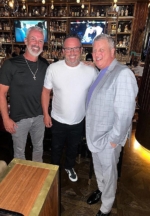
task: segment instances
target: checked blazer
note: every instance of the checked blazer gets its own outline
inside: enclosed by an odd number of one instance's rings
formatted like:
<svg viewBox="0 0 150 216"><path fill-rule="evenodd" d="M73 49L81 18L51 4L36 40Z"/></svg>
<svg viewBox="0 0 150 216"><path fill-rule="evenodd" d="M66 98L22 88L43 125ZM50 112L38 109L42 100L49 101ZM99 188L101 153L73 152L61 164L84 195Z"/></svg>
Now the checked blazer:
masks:
<svg viewBox="0 0 150 216"><path fill-rule="evenodd" d="M120 64L115 58L107 69L107 71L94 90L90 99L86 112L86 137L89 148L91 152L99 152L105 148L111 148L110 142L120 145L124 146L129 132L131 130L132 120L135 110L137 92L138 92L137 82L133 73L126 65Z"/></svg>

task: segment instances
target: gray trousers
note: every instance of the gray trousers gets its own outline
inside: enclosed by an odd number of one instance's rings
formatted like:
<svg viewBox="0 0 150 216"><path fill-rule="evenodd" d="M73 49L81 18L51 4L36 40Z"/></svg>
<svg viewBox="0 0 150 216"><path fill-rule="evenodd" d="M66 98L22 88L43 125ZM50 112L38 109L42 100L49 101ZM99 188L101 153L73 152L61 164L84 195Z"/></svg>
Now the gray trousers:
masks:
<svg viewBox="0 0 150 216"><path fill-rule="evenodd" d="M100 209L103 213L108 213L110 212L114 202L117 186L118 173L117 170L117 165L119 158L121 150L121 145L119 145L115 148L112 148L112 147L105 149L104 149L100 152L96 153L92 153L93 160L94 170L96 177L99 190L102 192L101 200L102 202Z"/></svg>
<svg viewBox="0 0 150 216"><path fill-rule="evenodd" d="M45 128L43 120L43 115L38 115L40 116L24 119L23 119L18 122L16 122L18 127L16 129L16 133L12 134L13 143L14 151L14 157L17 158L21 159L25 159L25 148L28 134L29 132L31 137L33 148L32 159L33 161L42 162L43 150L43 141Z"/></svg>

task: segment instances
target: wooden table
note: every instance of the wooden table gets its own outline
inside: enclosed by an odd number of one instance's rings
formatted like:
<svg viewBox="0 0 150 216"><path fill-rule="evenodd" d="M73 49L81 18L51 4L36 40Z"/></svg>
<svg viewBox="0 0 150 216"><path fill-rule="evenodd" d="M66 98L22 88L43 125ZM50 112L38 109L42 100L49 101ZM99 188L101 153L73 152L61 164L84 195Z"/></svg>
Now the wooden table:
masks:
<svg viewBox="0 0 150 216"><path fill-rule="evenodd" d="M43 163L28 161L27 160L13 159L9 165L7 169L1 177L0 180L0 208L20 213L26 216L59 216L59 190L58 184L59 182L58 166Z"/></svg>

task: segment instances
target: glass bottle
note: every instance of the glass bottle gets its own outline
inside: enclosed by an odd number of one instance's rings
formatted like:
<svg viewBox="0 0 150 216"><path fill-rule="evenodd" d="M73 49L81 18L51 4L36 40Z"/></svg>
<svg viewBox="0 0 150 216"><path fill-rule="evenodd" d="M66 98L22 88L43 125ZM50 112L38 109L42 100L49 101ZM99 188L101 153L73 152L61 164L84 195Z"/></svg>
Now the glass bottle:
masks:
<svg viewBox="0 0 150 216"><path fill-rule="evenodd" d="M104 8L102 7L101 11L100 16L104 17L105 15Z"/></svg>
<svg viewBox="0 0 150 216"><path fill-rule="evenodd" d="M128 5L125 10L125 16L128 16Z"/></svg>
<svg viewBox="0 0 150 216"><path fill-rule="evenodd" d="M0 21L0 30L2 30L2 23Z"/></svg>
<svg viewBox="0 0 150 216"><path fill-rule="evenodd" d="M74 15L76 18L76 6L74 9Z"/></svg>
<svg viewBox="0 0 150 216"><path fill-rule="evenodd" d="M76 16L79 17L80 15L80 8L78 7L76 12Z"/></svg>
<svg viewBox="0 0 150 216"><path fill-rule="evenodd" d="M32 8L29 8L29 11L28 14L30 18L32 16L31 9Z"/></svg>
<svg viewBox="0 0 150 216"><path fill-rule="evenodd" d="M82 9L81 10L80 16L83 17L84 15L84 13Z"/></svg>
<svg viewBox="0 0 150 216"><path fill-rule="evenodd" d="M118 32L121 32L121 25L119 25L118 28Z"/></svg>
<svg viewBox="0 0 150 216"><path fill-rule="evenodd" d="M67 15L67 7L65 7L63 11L63 16L66 17Z"/></svg>
<svg viewBox="0 0 150 216"><path fill-rule="evenodd" d="M96 15L98 18L100 14L99 11L99 10L97 10Z"/></svg>
<svg viewBox="0 0 150 216"><path fill-rule="evenodd" d="M50 20L49 29L50 33L52 30L52 24Z"/></svg>
<svg viewBox="0 0 150 216"><path fill-rule="evenodd" d="M59 24L60 23L56 22L56 31L59 31Z"/></svg>
<svg viewBox="0 0 150 216"><path fill-rule="evenodd" d="M53 11L55 10L51 9L50 12L50 17L53 17L54 16L54 12Z"/></svg>
<svg viewBox="0 0 150 216"><path fill-rule="evenodd" d="M91 11L91 16L94 17L95 17L94 8L92 6Z"/></svg>
<svg viewBox="0 0 150 216"><path fill-rule="evenodd" d="M131 6L128 6L128 16L133 16L133 8L134 10L133 5L129 5Z"/></svg>
<svg viewBox="0 0 150 216"><path fill-rule="evenodd" d="M75 15L75 9L73 8L71 8L71 16L74 17Z"/></svg>
<svg viewBox="0 0 150 216"><path fill-rule="evenodd" d="M121 16L124 16L124 7L122 7L121 10Z"/></svg>

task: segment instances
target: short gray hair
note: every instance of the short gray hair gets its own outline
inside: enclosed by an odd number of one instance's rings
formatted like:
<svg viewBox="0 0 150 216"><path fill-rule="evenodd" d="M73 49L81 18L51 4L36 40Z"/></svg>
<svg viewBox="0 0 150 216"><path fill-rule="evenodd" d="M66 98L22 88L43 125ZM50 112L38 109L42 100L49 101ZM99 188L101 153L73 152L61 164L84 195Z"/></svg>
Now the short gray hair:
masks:
<svg viewBox="0 0 150 216"><path fill-rule="evenodd" d="M30 32L34 30L36 30L42 33L43 34L43 38L44 38L44 34L43 29L38 26L34 26L30 27L27 31L26 38L27 38Z"/></svg>
<svg viewBox="0 0 150 216"><path fill-rule="evenodd" d="M103 39L107 40L110 46L110 48L115 48L115 43L113 39L110 35L105 34L102 34L98 35L98 36L94 38L93 45L95 41L98 41Z"/></svg>

